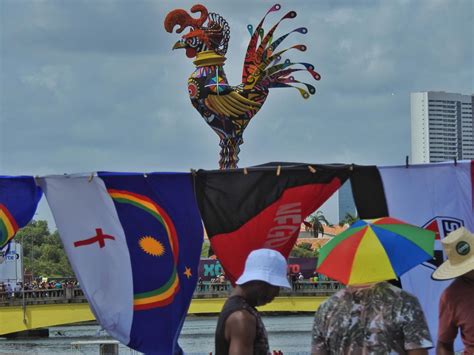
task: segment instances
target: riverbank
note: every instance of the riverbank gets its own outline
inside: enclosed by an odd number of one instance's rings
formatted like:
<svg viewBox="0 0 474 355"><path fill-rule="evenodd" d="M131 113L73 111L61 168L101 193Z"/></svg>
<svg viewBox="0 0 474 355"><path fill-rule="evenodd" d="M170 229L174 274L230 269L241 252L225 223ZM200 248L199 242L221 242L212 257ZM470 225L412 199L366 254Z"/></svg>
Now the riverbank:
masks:
<svg viewBox="0 0 474 355"><path fill-rule="evenodd" d="M100 331L100 327L94 323L68 326L56 327L50 327L50 337L41 339L13 340L0 339L0 354L35 354L40 355L73 354L98 355L98 345L91 345L83 346L79 349L75 349L70 345L75 341L110 339L104 331ZM313 315L280 315L278 316L264 316L263 318L269 337L271 349L280 350L286 355L298 355L309 354ZM214 350L214 334L218 316L193 316L186 319L178 342L187 355L207 355ZM139 354L122 345L118 352L123 355L132 354Z"/></svg>
<svg viewBox="0 0 474 355"><path fill-rule="evenodd" d="M95 318L90 309L88 303L50 303L46 304L30 304L25 307L21 306L7 306L1 308L0 334L7 334L32 329L41 328L94 320ZM313 313L327 297L319 296L299 296L295 295L291 296L278 297L271 303L259 308L262 312L278 313L280 312L289 313L293 313L306 312ZM226 298L196 298L192 300L188 314L218 314L221 310Z"/></svg>

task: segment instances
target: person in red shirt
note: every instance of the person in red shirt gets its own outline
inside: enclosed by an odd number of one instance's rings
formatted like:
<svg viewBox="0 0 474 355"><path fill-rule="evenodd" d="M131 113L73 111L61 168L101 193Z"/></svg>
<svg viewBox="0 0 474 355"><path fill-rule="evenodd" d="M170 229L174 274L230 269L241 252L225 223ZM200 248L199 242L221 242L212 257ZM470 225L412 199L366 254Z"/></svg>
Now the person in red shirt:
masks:
<svg viewBox="0 0 474 355"><path fill-rule="evenodd" d="M439 318L437 352L438 355L449 354L454 354L453 344L459 329L461 334L461 338L464 345L464 354L474 354L474 235L466 229L462 227L450 233L450 234L441 241L446 254L448 258L432 275L433 279L444 280L456 278L445 290L441 296L439 306Z"/></svg>

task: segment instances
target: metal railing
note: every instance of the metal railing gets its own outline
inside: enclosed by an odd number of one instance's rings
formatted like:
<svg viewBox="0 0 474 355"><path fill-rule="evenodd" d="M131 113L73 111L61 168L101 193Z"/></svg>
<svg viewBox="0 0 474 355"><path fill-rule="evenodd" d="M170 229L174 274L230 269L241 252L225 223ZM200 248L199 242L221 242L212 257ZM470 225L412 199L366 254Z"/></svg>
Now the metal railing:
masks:
<svg viewBox="0 0 474 355"><path fill-rule="evenodd" d="M79 287L73 288L69 288L54 289L44 289L4 292L0 292L0 306L16 306L26 304L41 304L64 303L82 303L87 302L83 292Z"/></svg>
<svg viewBox="0 0 474 355"><path fill-rule="evenodd" d="M0 307L5 306L37 305L42 304L67 303L85 303L87 300L81 288L77 287L67 287L59 289L44 289L4 292L0 292ZM292 289L281 289L280 296L329 296L336 292L344 286L337 282L331 281L326 281L314 282L307 280L302 281L297 281L292 284ZM221 298L226 297L231 293L232 289L230 282L219 283L205 282L198 283L193 294L193 298Z"/></svg>
<svg viewBox="0 0 474 355"><path fill-rule="evenodd" d="M321 281L315 282L307 280L303 280L301 281L292 282L292 289L281 288L280 292L280 296L330 296L345 286L335 281ZM230 282L221 283L203 282L197 285L192 298L211 298L226 297L231 293L232 289Z"/></svg>

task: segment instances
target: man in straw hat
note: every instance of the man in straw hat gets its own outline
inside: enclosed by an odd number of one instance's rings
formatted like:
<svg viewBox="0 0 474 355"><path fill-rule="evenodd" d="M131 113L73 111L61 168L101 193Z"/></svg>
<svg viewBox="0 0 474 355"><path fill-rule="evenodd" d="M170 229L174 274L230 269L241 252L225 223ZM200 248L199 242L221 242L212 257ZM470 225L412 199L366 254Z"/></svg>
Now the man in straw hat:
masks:
<svg viewBox="0 0 474 355"><path fill-rule="evenodd" d="M465 347L464 354L474 354L474 235L466 229L462 227L451 233L441 241L448 259L433 273L432 278L438 280L455 279L444 291L440 298L439 311L439 326L438 331L437 354L453 354L453 345L459 329L461 333L461 338Z"/></svg>
<svg viewBox="0 0 474 355"><path fill-rule="evenodd" d="M279 293L280 287L291 288L287 278L287 263L283 255L274 250L266 249L259 249L251 252L247 258L244 271L236 283L236 287L224 305L218 320L215 336L215 354L221 355L232 354L256 355L269 353L269 347L266 330L259 314L255 307L264 305L271 302Z"/></svg>

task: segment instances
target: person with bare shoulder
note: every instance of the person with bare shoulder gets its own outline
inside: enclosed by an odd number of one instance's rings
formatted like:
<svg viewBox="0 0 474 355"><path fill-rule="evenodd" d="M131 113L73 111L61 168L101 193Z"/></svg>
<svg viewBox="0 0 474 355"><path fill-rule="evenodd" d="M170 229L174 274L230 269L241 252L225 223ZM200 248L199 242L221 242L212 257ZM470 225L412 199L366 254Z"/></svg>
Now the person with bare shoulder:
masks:
<svg viewBox="0 0 474 355"><path fill-rule="evenodd" d="M258 249L250 253L246 260L244 272L237 281L235 288L223 307L218 320L215 336L215 355L265 355L270 354L267 334L260 315L255 307L264 305L271 302L279 293L280 287L291 288L287 278L287 261L279 252L268 249Z"/></svg>
<svg viewBox="0 0 474 355"><path fill-rule="evenodd" d="M438 336L436 351L437 355L454 354L454 342L457 336L459 329L464 347L463 354L474 354L474 234L470 233L466 228L462 227L452 232L445 238L441 241L447 257L446 261L437 268L431 278L438 280L444 280L455 279L442 293L439 304L439 313Z"/></svg>

